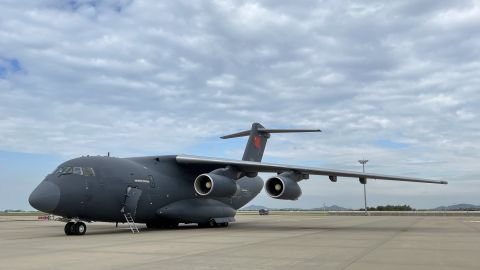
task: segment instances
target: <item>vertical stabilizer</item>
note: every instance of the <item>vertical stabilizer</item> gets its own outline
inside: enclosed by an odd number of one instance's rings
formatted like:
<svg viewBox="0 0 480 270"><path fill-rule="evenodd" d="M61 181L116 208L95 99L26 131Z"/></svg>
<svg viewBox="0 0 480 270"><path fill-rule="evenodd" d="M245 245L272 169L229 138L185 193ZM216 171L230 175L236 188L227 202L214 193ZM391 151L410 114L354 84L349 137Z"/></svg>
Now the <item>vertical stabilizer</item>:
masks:
<svg viewBox="0 0 480 270"><path fill-rule="evenodd" d="M260 132L258 128L265 128L261 124L257 123L253 123L250 132L249 138L243 155L242 160L249 161L254 161L261 162L268 138L270 137L270 134L265 132Z"/></svg>

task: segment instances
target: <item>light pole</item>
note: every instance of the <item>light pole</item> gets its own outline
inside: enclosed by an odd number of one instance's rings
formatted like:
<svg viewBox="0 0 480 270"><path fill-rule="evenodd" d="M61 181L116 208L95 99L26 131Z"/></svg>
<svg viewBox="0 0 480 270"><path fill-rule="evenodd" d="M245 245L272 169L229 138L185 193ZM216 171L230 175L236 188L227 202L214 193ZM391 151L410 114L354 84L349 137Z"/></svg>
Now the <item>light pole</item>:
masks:
<svg viewBox="0 0 480 270"><path fill-rule="evenodd" d="M365 180L362 184L363 184L364 188L364 203L365 215L368 215L367 206L366 192L366 178L364 178ZM364 174L365 172L365 164L369 161L365 159L361 159L363 160L358 160L359 163L362 164L362 170Z"/></svg>

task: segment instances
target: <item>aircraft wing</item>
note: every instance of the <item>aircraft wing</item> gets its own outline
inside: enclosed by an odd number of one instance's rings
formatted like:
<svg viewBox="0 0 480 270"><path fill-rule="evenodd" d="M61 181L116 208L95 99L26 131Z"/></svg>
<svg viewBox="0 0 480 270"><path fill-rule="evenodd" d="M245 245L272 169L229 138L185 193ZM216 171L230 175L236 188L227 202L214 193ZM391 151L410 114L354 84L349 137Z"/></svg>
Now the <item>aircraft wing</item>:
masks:
<svg viewBox="0 0 480 270"><path fill-rule="evenodd" d="M179 163L189 165L201 165L226 166L233 166L239 170L246 173L266 172L279 173L291 171L299 173L317 175L324 175L329 176L331 181L336 181L336 177L346 177L362 179L364 180L369 179L399 181L439 184L448 184L448 181L441 181L417 178L406 177L367 173L340 170L336 170L312 167L279 164L265 163L251 161L235 160L216 158L187 155L177 155L175 160Z"/></svg>

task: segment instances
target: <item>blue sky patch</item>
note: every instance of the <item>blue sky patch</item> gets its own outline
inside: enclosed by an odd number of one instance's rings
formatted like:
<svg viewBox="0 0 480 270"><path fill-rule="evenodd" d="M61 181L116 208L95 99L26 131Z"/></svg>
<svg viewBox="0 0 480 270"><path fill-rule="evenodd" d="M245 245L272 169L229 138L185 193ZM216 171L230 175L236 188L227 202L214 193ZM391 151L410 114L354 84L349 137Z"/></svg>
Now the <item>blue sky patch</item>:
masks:
<svg viewBox="0 0 480 270"><path fill-rule="evenodd" d="M7 72L6 68L5 68L2 66L0 66L0 78L4 78L5 77Z"/></svg>
<svg viewBox="0 0 480 270"><path fill-rule="evenodd" d="M11 71L16 72L18 72L22 70L20 62L16 59L11 59L7 61L9 62Z"/></svg>
<svg viewBox="0 0 480 270"><path fill-rule="evenodd" d="M88 6L96 7L99 1L94 0L90 1L86 1L70 0L72 1L68 1L68 5L71 9L72 11L76 11L80 6L85 5L90 5Z"/></svg>
<svg viewBox="0 0 480 270"><path fill-rule="evenodd" d="M113 3L107 1L97 0L71 0L67 2L67 4L66 8L74 12L78 10L83 7L90 7L94 8L97 12L103 10L107 9L112 10L118 13L122 12L125 7L129 5L132 2L128 0L122 1L120 1Z"/></svg>
<svg viewBox="0 0 480 270"><path fill-rule="evenodd" d="M0 78L4 78L10 73L16 73L21 71L22 70L22 66L19 60L14 58L9 59L0 57Z"/></svg>
<svg viewBox="0 0 480 270"><path fill-rule="evenodd" d="M17 209L32 210L32 209L28 202L28 197L31 191L42 181L45 176L53 171L58 165L66 160L63 158L55 155L43 154L36 154L4 151L0 150L0 169L2 172L0 175L0 181L6 188L0 190L0 198L2 198L0 205L0 211L6 209Z"/></svg>

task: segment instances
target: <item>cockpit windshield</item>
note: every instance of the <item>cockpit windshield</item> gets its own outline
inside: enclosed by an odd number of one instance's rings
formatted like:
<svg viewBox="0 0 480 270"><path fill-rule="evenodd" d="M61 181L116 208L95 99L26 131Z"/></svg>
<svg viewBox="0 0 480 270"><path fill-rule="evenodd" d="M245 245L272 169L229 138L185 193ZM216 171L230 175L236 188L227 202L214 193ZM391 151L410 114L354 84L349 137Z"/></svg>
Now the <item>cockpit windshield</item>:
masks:
<svg viewBox="0 0 480 270"><path fill-rule="evenodd" d="M83 175L83 171L81 167L73 167L73 172L74 174Z"/></svg>
<svg viewBox="0 0 480 270"><path fill-rule="evenodd" d="M73 172L73 171L72 167L65 167L62 173L63 174L72 174Z"/></svg>
<svg viewBox="0 0 480 270"><path fill-rule="evenodd" d="M93 168L89 167L78 167L66 166L64 167L58 167L54 172L54 174L64 175L69 174L73 174L85 176L95 176L95 173Z"/></svg>
<svg viewBox="0 0 480 270"><path fill-rule="evenodd" d="M86 176L95 176L95 172L94 172L93 168L89 167L83 167L83 175Z"/></svg>

